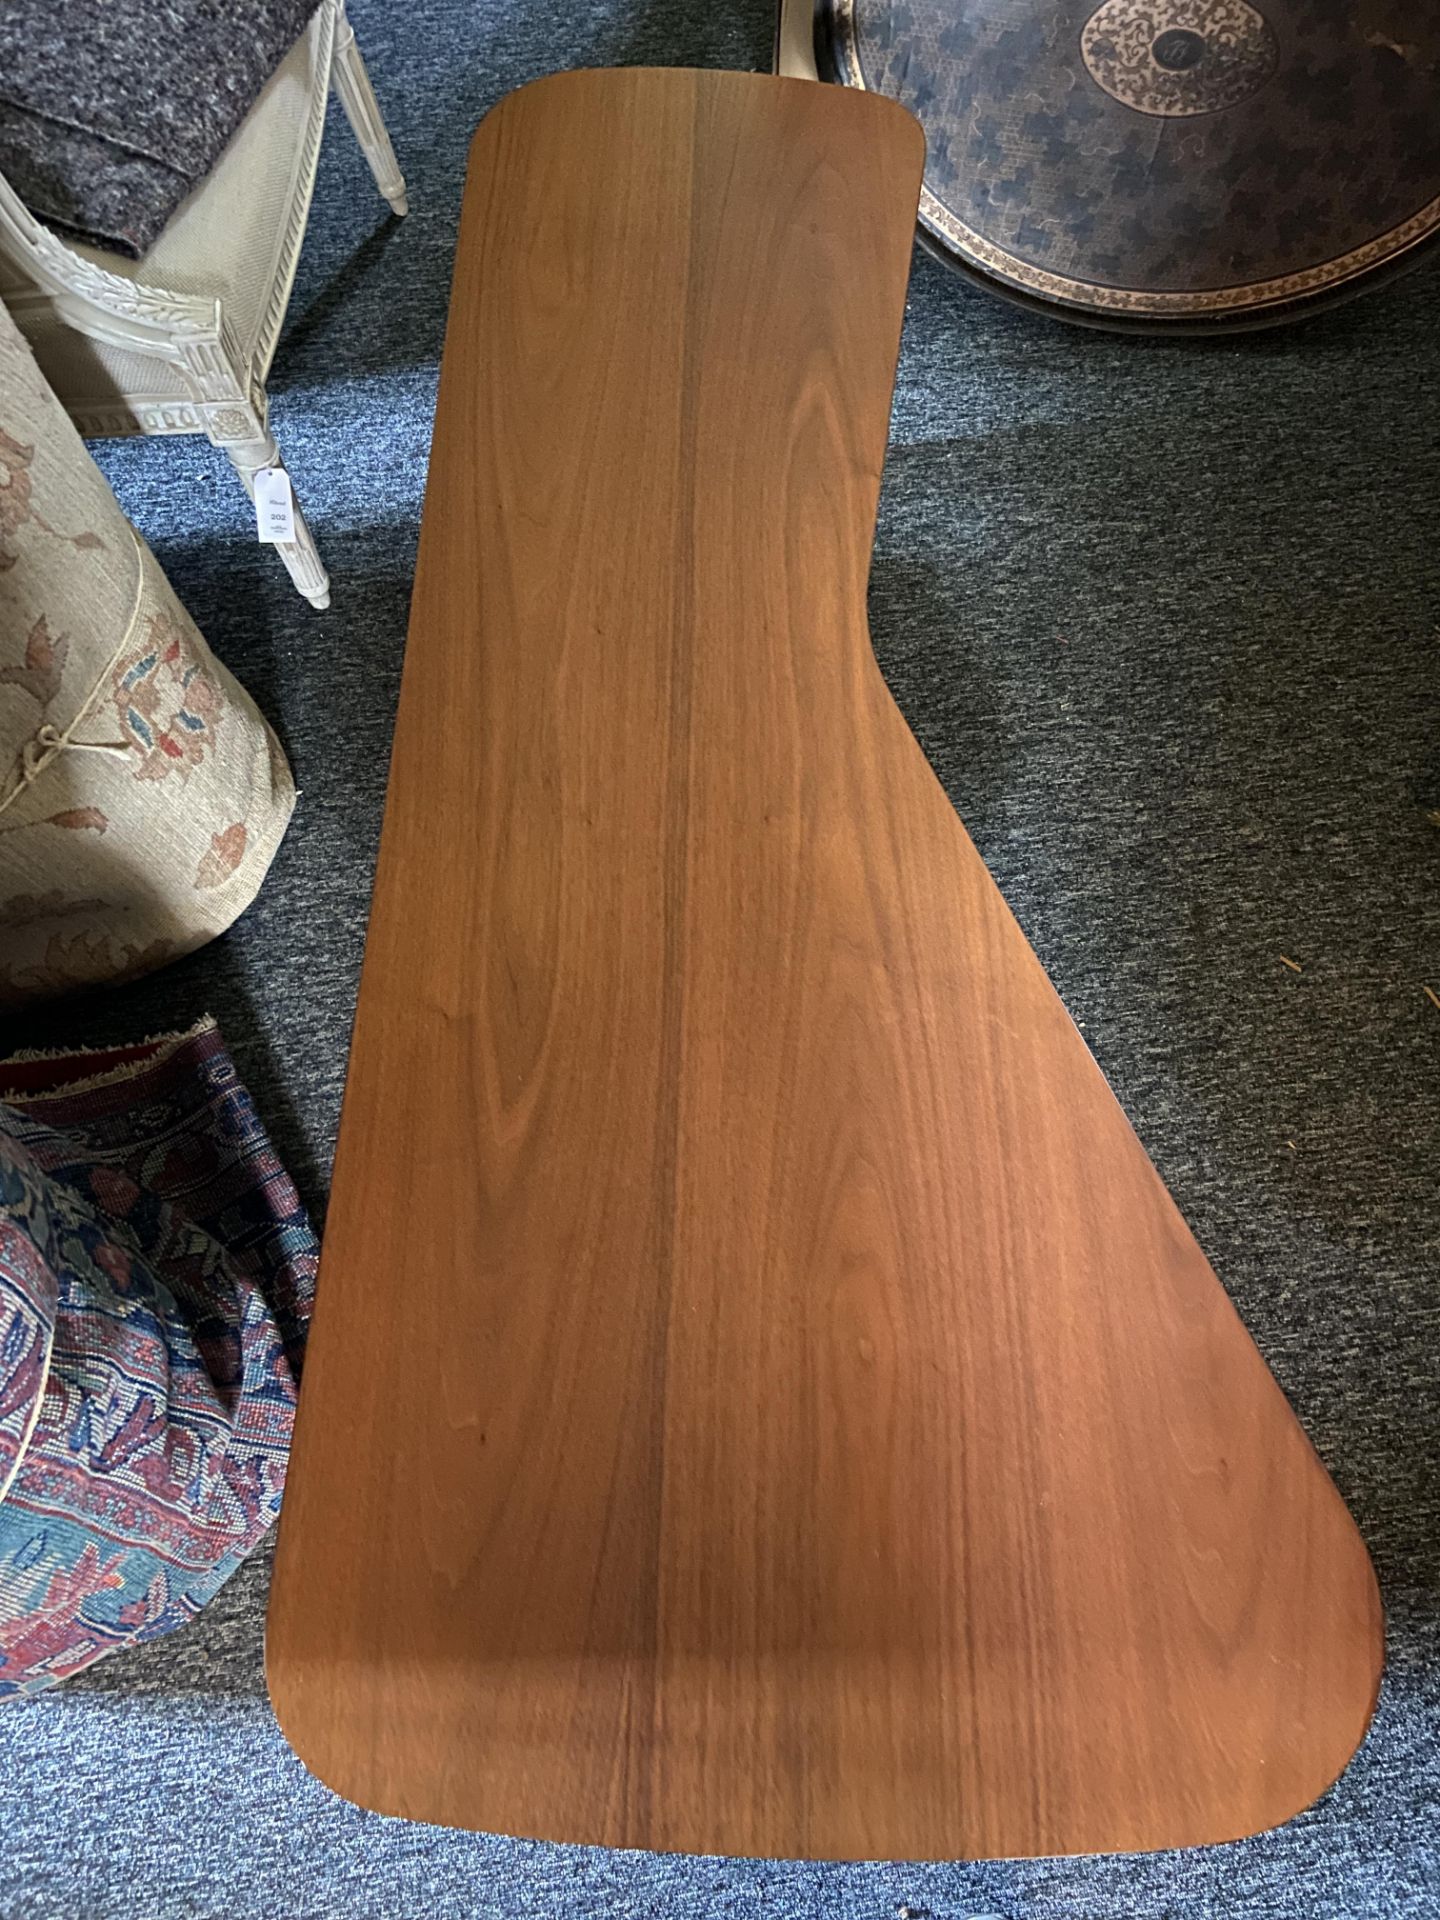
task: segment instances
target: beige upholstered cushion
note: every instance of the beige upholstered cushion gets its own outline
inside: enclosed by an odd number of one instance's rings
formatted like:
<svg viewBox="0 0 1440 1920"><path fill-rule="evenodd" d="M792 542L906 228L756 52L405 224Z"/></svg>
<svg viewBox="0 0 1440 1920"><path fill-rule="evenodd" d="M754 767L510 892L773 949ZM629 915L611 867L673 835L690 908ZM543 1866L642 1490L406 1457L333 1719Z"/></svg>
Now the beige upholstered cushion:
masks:
<svg viewBox="0 0 1440 1920"><path fill-rule="evenodd" d="M200 945L227 927L255 895L294 808L294 786L280 746L249 697L213 655L124 515L4 309L0 306L0 1004L143 972Z"/></svg>

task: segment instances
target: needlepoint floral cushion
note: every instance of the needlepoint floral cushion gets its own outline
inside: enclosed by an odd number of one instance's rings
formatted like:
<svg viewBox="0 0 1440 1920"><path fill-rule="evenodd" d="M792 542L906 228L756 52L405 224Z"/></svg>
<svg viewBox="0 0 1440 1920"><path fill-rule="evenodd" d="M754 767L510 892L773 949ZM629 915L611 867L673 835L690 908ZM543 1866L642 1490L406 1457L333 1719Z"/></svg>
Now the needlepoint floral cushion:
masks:
<svg viewBox="0 0 1440 1920"><path fill-rule="evenodd" d="M253 899L288 823L296 794L282 749L250 697L211 652L154 559L129 524L4 308L0 305L0 1006L141 973L190 951L224 930Z"/></svg>

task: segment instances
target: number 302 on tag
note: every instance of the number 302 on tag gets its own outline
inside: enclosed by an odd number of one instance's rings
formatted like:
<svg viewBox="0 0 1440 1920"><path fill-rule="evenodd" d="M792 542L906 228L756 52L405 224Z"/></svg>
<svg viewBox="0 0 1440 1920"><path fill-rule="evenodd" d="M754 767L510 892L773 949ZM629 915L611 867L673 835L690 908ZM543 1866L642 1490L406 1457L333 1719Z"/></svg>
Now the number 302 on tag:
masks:
<svg viewBox="0 0 1440 1920"><path fill-rule="evenodd" d="M295 539L293 494L289 474L281 466L257 469L253 476L254 501L257 519L258 540L263 543L290 543Z"/></svg>

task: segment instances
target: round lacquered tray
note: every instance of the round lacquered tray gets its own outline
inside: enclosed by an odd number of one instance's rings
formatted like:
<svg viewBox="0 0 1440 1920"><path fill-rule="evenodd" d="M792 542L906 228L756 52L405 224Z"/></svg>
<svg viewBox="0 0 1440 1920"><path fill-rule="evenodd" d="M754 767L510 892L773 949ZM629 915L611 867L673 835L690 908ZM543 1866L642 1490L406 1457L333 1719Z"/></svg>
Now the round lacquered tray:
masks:
<svg viewBox="0 0 1440 1920"><path fill-rule="evenodd" d="M926 241L951 262L1012 296L1094 324L1217 329L1288 318L1349 293L1412 261L1440 231L1440 8L1412 0L1063 0L822 0L816 28L817 60L825 77L894 96L920 117L930 146L920 217Z"/></svg>

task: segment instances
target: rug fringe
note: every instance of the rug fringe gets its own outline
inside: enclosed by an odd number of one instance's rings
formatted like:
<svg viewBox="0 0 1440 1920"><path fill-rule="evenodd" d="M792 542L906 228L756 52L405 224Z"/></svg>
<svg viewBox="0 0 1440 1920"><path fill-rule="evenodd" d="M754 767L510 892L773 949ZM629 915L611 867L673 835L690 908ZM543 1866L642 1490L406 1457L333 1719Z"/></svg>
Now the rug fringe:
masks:
<svg viewBox="0 0 1440 1920"><path fill-rule="evenodd" d="M7 1068L54 1063L80 1059L88 1055L105 1055L147 1049L142 1058L121 1061L94 1074L63 1083L59 1090L68 1095L92 1091L138 1077L189 1041L217 1030L216 1018L206 1013L187 1029L149 1035L140 1040L104 1046L84 1046L69 1048L28 1050L6 1055L0 1062L0 1102L32 1099L45 1096L7 1085L4 1076Z"/></svg>

